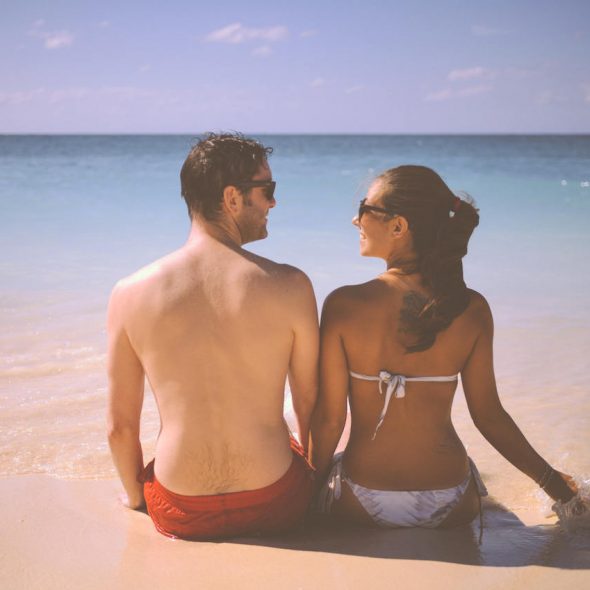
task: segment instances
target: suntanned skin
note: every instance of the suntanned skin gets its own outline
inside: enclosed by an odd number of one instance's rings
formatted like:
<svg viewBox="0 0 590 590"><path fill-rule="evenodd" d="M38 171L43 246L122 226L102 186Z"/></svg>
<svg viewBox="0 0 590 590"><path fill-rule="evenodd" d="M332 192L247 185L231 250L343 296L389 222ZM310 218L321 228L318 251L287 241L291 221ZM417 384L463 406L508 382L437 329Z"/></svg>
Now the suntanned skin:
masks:
<svg viewBox="0 0 590 590"><path fill-rule="evenodd" d="M183 247L120 282L113 291L108 314L109 350L109 440L113 457L125 489L129 508L143 506L143 489L137 478L144 466L139 437L139 424L145 375L149 380L159 408L161 427L155 454L155 476L168 490L185 495L206 495L261 488L276 481L288 470L292 459L288 429L283 417L284 382L288 374L300 439L306 449L311 415L317 397L317 364L319 341L315 298L309 279L298 269L270 261L241 249L242 244L266 237L267 212L277 203L266 199L262 188L252 188L246 196L234 187L225 187L221 218L212 223L193 216L189 239ZM271 180L271 170L264 164L252 180Z"/></svg>
<svg viewBox="0 0 590 590"><path fill-rule="evenodd" d="M385 419L373 441L372 437L383 403L377 383L349 378L349 370L368 375L376 375L383 369L409 376L448 376L460 374L469 410L475 424L492 445L520 470L536 480L541 479L547 463L531 446L501 404L496 387L492 356L493 322L491 312L484 297L471 290L469 307L444 331L439 333L433 346L424 352L406 354L403 331L399 332L399 318L404 296L412 292L427 295L419 274L404 275L389 262L388 271L367 283L338 289L327 298L322 315L321 329L320 394L312 422L313 461L317 469L318 487L324 481L345 423L348 397L352 416L350 439L345 451L343 467L352 480L367 488L385 490L423 490L449 488L461 483L468 472L467 454L451 423L451 408L457 382L407 382L405 397L391 400ZM406 220L402 216L386 221L381 213L366 212L359 225L357 217L352 221L360 228L361 254L387 260L413 257L412 243ZM333 513L362 522L373 522L347 486L343 485L340 500L334 502ZM472 520L478 509L477 493L473 480L461 502L442 525L451 526ZM569 500L576 488L570 477L557 473L545 491L555 499ZM382 206L380 187L377 181L367 195L367 205Z"/></svg>

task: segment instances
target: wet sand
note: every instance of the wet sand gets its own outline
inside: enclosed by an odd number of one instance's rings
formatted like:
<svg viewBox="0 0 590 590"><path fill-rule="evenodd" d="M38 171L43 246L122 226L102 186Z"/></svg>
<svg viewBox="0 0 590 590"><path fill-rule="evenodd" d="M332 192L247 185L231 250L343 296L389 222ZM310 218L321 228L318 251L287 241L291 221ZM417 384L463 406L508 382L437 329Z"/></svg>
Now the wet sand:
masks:
<svg viewBox="0 0 590 590"><path fill-rule="evenodd" d="M533 588L590 588L590 554L587 537L576 537L563 532L553 518L541 524L536 513L513 513L488 504L485 510L486 525L482 545L477 544L478 525L448 531L340 529L314 524L306 530L275 538L250 538L216 542L190 542L169 539L157 533L146 514L125 509L118 503L119 485L117 480L65 480L41 475L0 478L1 502L0 515L4 528L0 545L0 587L15 590L35 588L51 589L186 588L254 588L308 589L385 588L490 589Z"/></svg>

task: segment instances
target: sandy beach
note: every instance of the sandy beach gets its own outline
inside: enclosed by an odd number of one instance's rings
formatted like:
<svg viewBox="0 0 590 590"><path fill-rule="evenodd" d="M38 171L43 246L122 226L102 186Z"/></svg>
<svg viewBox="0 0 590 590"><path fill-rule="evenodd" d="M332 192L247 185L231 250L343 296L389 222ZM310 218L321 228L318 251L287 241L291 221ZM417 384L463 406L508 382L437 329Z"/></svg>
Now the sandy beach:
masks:
<svg viewBox="0 0 590 590"><path fill-rule="evenodd" d="M48 476L18 476L0 480L1 495L4 499L0 513L4 528L0 549L0 587L12 590L36 588L47 590L77 588L93 589L242 588L326 589L403 587L408 588L466 589L569 588L587 588L590 584L590 554L582 545L577 552L575 537L564 545L560 527L528 521L526 513L516 515L498 508L486 506L486 519L494 518L494 528L484 529L483 545L477 545L477 526L449 531L344 529L339 530L313 526L308 530L276 538L249 538L215 542L189 542L169 539L157 533L146 514L125 509L118 503L119 483L115 480L62 480Z"/></svg>

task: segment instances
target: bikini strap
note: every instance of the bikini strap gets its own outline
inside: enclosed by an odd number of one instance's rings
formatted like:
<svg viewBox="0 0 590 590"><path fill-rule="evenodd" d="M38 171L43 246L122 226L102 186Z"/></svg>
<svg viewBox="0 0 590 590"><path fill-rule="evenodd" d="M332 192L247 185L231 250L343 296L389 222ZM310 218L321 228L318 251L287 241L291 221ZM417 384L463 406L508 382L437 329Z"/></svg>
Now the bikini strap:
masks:
<svg viewBox="0 0 590 590"><path fill-rule="evenodd" d="M407 378L402 375L390 373L389 371L381 370L378 376L370 376L357 373L350 371L350 375L356 378L369 381L378 381L379 385L379 391L381 395L385 395L384 404L377 423L376 427L372 436L373 441L384 420L391 398L395 394L396 399L405 397L405 385ZM383 389L385 385L385 393Z"/></svg>
<svg viewBox="0 0 590 590"><path fill-rule="evenodd" d="M384 404L372 437L374 441L378 430L383 422L392 396L395 395L396 399L405 397L405 386L406 382L414 381L433 382L440 382L457 381L458 375L450 376L416 377L405 377L404 375L394 374L386 370L381 370L377 376L371 376L349 371L350 375L358 379L369 381L377 381L379 384L379 391L382 396L384 394L383 387L386 386Z"/></svg>

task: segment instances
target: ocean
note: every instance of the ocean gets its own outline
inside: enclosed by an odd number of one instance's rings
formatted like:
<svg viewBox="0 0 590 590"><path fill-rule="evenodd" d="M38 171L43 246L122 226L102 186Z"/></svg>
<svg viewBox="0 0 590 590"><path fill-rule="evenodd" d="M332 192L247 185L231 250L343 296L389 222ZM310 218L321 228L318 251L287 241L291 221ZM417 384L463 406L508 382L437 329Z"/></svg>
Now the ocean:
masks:
<svg viewBox="0 0 590 590"><path fill-rule="evenodd" d="M480 208L480 225L474 233L464 265L467 284L487 296L495 318L495 368L501 400L536 449L556 467L587 482L590 477L590 231L590 136L451 136L275 135L257 137L275 150L269 161L277 184L277 205L270 213L268 239L246 246L259 254L300 267L312 278L319 307L328 293L339 286L366 281L381 271L384 263L358 255L358 234L350 222L367 186L381 170L407 162L433 167L454 191L466 191ZM110 291L118 279L181 245L188 235L189 221L179 186L179 170L196 136L0 136L0 423L0 475L44 473L63 478L105 478L115 476L105 437L105 313ZM505 461L473 427L460 388L453 409L454 424L480 469L493 497L512 511L531 511L539 517L549 512L550 503L530 480ZM152 454L159 424L152 395L147 393L141 432L146 458Z"/></svg>

